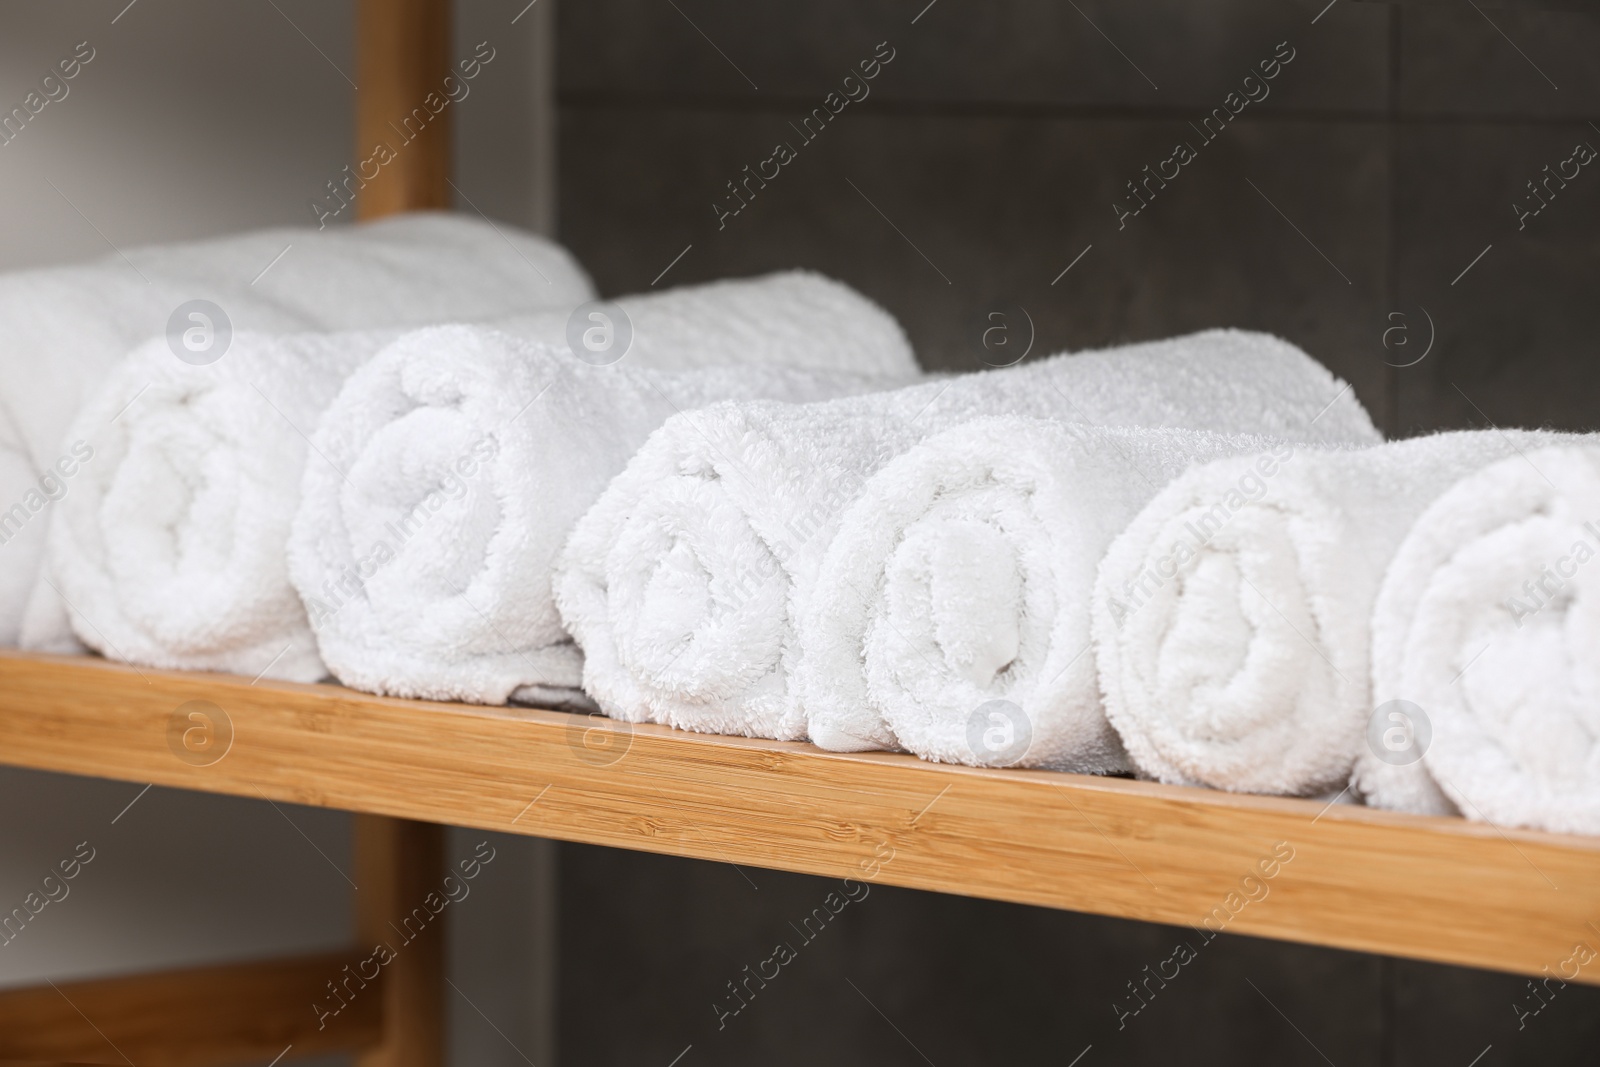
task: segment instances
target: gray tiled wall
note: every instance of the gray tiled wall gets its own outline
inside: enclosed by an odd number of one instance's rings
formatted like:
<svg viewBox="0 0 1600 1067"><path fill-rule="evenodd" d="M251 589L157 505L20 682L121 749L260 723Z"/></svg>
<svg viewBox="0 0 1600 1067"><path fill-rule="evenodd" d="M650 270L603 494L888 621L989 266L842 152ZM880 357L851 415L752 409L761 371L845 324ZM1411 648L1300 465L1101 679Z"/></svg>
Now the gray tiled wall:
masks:
<svg viewBox="0 0 1600 1067"><path fill-rule="evenodd" d="M993 0L806 0L580 0L560 7L560 232L609 293L801 265L829 272L868 292L900 317L929 368L976 368L990 311L1026 309L1037 354L1225 324L1271 330L1297 342L1347 379L1391 434L1473 425L1599 426L1600 166L1586 166L1522 229L1512 206L1530 180L1600 136L1600 6L1579 0L1371 3L1317 0ZM1594 1063L1600 993L1572 988L1518 1030L1518 978L1228 937L1207 948L1191 974L1118 1031L1112 999L1182 931L884 888L851 912L760 1000L718 1032L711 1002L829 887L815 879L731 868L570 846L564 850L562 1051L566 1062L668 1063L689 1044L688 1063L1072 1063L1146 1062L1416 1064ZM895 51L869 88L808 144L791 128L883 40ZM1283 41L1295 57L1213 142L1192 128ZM1139 214L1120 223L1112 204L1182 140L1197 153ZM712 206L781 140L795 144L798 157L722 224Z"/></svg>
<svg viewBox="0 0 1600 1067"><path fill-rule="evenodd" d="M563 846L561 1028L562 1063L668 1064L688 1048L680 1064L806 1065L1067 1067L1091 1045L1077 1067L1110 1064L1242 1064L1430 1067L1480 1066L1592 1064L1600 1029L1594 989L1557 989L1543 1010L1520 1021L1512 1005L1532 1003L1525 979L1223 934L1207 945L1191 930L874 886L824 927L795 927L842 884L833 880L581 846ZM774 981L741 987L742 1010L728 988L773 956L780 941L796 950ZM1127 989L1173 956L1180 942L1196 950L1170 983L1141 985L1142 1009Z"/></svg>

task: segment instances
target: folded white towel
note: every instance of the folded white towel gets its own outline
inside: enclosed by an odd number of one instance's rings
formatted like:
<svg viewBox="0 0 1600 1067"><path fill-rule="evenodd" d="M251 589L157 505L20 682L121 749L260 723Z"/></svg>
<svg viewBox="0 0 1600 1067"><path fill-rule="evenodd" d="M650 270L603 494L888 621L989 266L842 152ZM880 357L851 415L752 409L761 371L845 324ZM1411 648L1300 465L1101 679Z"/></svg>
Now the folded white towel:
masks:
<svg viewBox="0 0 1600 1067"><path fill-rule="evenodd" d="M580 655L561 627L549 590L553 561L571 526L656 426L672 415L727 397L782 396L808 401L873 388L883 381L835 372L755 365L671 372L583 363L568 350L530 344L490 330L455 325L416 332L393 344L350 378L318 428L290 544L290 572L309 612L324 661L340 680L356 688L395 695L480 702L572 702L581 678ZM716 320L691 336L716 349Z"/></svg>
<svg viewBox="0 0 1600 1067"><path fill-rule="evenodd" d="M187 244L133 249L87 265L0 275L0 512L11 518L0 526L0 643L59 648L72 644L65 609L49 587L38 581L53 499L79 491L80 470L92 470L100 457L77 461L69 428L88 395L102 386L114 364L147 338L164 336L176 311L193 300L207 300L221 308L235 332L374 328L532 312L553 306L569 307L591 297L590 282L567 253L547 240L449 214L419 214L341 229L276 229ZM179 368L192 370L169 351L166 359ZM179 317L182 330L195 321Z"/></svg>
<svg viewBox="0 0 1600 1067"><path fill-rule="evenodd" d="M1371 422L1345 386L1298 349L1270 337L1233 331L1211 331L1187 337L1054 359L923 384L889 393L812 405L726 404L666 422L577 526L559 568L556 597L568 627L586 653L585 688L610 715L708 731L783 738L805 737L807 723L790 684L797 646L793 630L840 515L868 478L888 461L933 433L985 415L1018 414L1110 425L1173 426L1325 441L1377 441Z"/></svg>
<svg viewBox="0 0 1600 1067"><path fill-rule="evenodd" d="M841 520L798 628L801 653L795 664L795 683L814 743L837 751L902 747L924 758L953 763L1034 766L1090 773L1129 769L1123 747L1104 717L1089 644L1089 601L1098 564L1108 544L1157 491L1195 462L1269 449L1269 440L1184 430L1093 427L1014 417L985 418L939 434L903 454L871 478Z"/></svg>
<svg viewBox="0 0 1600 1067"><path fill-rule="evenodd" d="M1380 708L1393 699L1420 707L1425 724L1399 722L1394 746L1364 748L1353 778L1356 788L1375 806L1430 813L1460 812L1473 819L1560 832L1600 833L1600 672L1594 654L1600 634L1600 527L1600 444L1589 434L1582 443L1526 450L1460 479L1416 520L1388 569L1373 612L1373 695Z"/></svg>
<svg viewBox="0 0 1600 1067"><path fill-rule="evenodd" d="M747 278L730 279L628 295L576 315L556 314L531 317L507 330L521 337L571 349L587 362L603 366L620 360L634 366L665 371L728 365L767 365L806 368L909 380L920 374L913 351L897 319L852 287L811 271L791 270Z"/></svg>
<svg viewBox="0 0 1600 1067"><path fill-rule="evenodd" d="M1110 547L1100 567L1093 599L1093 634L1106 710L1139 770L1160 780L1249 792L1308 794L1345 785L1372 713L1369 667L1372 609L1383 573L1417 515L1458 478L1514 451L1548 440L1548 435L1487 431L1443 434L1350 451L1280 448L1267 455L1220 460L1192 470L1157 495Z"/></svg>

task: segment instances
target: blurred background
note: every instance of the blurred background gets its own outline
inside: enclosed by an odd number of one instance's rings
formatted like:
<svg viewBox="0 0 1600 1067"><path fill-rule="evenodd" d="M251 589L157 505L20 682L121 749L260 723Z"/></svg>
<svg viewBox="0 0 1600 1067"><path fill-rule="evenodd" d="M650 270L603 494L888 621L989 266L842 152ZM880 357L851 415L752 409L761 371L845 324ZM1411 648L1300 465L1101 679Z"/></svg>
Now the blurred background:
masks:
<svg viewBox="0 0 1600 1067"><path fill-rule="evenodd" d="M1038 355L1223 325L1271 330L1302 346L1347 380L1392 437L1447 427L1507 425L1594 429L1600 317L1600 169L1572 163L1578 145L1600 145L1600 4L1526 0L1377 3L1354 0L808 0L456 0L455 52L488 40L497 55L455 109L457 208L559 236L610 294L797 265L856 285L900 317L928 368L968 370L993 360L995 338ZM498 858L451 919L452 1053L455 1064L900 1064L1054 1063L1124 1063L1592 1064L1600 1028L1600 992L1570 986L1519 1026L1526 979L1224 936L1122 1029L1112 1004L1183 935L1167 928L878 887L721 1030L713 1004L833 887L822 879L495 836ZM76 261L140 244L315 220L310 203L353 156L353 5L323 0L3 0L0 4L0 106L7 111L82 41L95 53L71 87L0 151L0 270ZM22 898L42 871L87 839L98 851L70 898L0 952L0 983L12 984L336 946L350 934L348 820L337 813L3 769L0 773L0 899ZM1279 71L1217 136L1198 128L1271 59ZM805 118L873 58L879 73L827 124ZM792 150L775 177L747 182L782 142ZM467 855L484 835L454 832L449 855ZM1169 160L1180 143L1194 154L1173 177Z"/></svg>

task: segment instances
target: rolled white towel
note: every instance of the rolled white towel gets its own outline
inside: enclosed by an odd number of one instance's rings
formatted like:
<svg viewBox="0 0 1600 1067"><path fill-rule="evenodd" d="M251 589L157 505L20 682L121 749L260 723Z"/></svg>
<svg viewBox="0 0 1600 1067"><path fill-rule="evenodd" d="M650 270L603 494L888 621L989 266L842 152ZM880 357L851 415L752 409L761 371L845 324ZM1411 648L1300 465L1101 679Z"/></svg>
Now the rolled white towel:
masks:
<svg viewBox="0 0 1600 1067"><path fill-rule="evenodd" d="M82 640L110 656L163 667L220 670L312 681L325 673L287 574L285 555L290 521L297 505L309 437L346 378L400 332L391 330L323 335L237 335L220 360L194 367L174 357L163 338L143 346L114 370L74 423L72 440L83 440L97 457L57 509L63 513L50 537L51 580L40 585L51 601L64 594ZM584 355L602 362L625 357L630 365L696 366L707 360L773 362L783 351L819 366L831 361L914 373L914 358L894 318L846 287L818 276L795 272L622 299L604 313L609 339L630 348ZM507 332L568 350L568 308L496 321ZM559 291L566 300L587 295L569 283ZM448 366L452 353L446 345L431 351Z"/></svg>
<svg viewBox="0 0 1600 1067"><path fill-rule="evenodd" d="M1309 450L1284 446L1264 455L1219 460L1190 471L1158 494L1111 545L1099 569L1093 600L1093 635L1106 711L1140 771L1163 780L1239 791L1305 795L1346 785L1372 711L1369 667L1372 611L1382 574L1418 514L1457 479L1520 448L1537 447L1551 436L1517 431L1446 433L1357 450Z"/></svg>
<svg viewBox="0 0 1600 1067"><path fill-rule="evenodd" d="M136 345L166 333L174 319L181 330L204 328L189 312L209 315L218 346L228 333L216 312L184 307L200 299L217 305L234 333L402 327L465 318L527 314L554 306L569 308L593 296L588 278L565 251L548 240L449 213L423 213L323 231L286 227L191 243L128 249L91 264L0 274L0 512L12 517L0 530L4 561L0 568L0 644L63 650L74 645L65 606L39 578L50 520L61 494L78 492L79 470L92 470L102 455L81 464L70 451L80 436L68 433L79 411ZM170 351L165 358L177 368L190 369Z"/></svg>
<svg viewBox="0 0 1600 1067"><path fill-rule="evenodd" d="M581 675L580 655L563 630L551 599L550 576L554 557L572 525L655 427L670 416L725 397L785 396L807 400L867 390L883 381L834 372L756 365L672 372L581 363L569 350L532 344L483 328L453 326L410 333L353 374L323 418L312 445L322 461L309 461L289 547L291 579L305 602L323 659L338 679L356 688L394 695L479 702L574 703Z"/></svg>
<svg viewBox="0 0 1600 1067"><path fill-rule="evenodd" d="M305 681L325 676L302 606L287 577L286 544L313 433L321 415L350 373L398 335L397 330L322 334L236 334L225 359L195 367L176 361L163 338L144 344L123 361L75 420L71 436L89 451L69 491L56 503L45 584L71 607L73 625L83 642L109 657L169 669L213 670Z"/></svg>
<svg viewBox="0 0 1600 1067"><path fill-rule="evenodd" d="M898 391L813 405L724 404L665 423L577 526L558 569L557 600L569 629L586 653L584 688L613 716L709 731L782 738L805 737L806 720L790 681L800 650L793 631L841 512L882 465L935 432L987 415L1014 414L1110 425L1172 426L1336 442L1375 442L1379 437L1349 389L1298 349L1274 338L1235 331L1210 331L1188 337L1069 356L918 385Z"/></svg>
<svg viewBox="0 0 1600 1067"><path fill-rule="evenodd" d="M1600 501L1600 439L1586 434L1581 443L1526 450L1460 479L1417 519L1386 572L1373 615L1372 670L1375 702L1404 701L1393 745L1364 747L1353 778L1356 788L1375 806L1428 813L1462 813L1475 820L1562 832L1600 834L1600 673L1594 654L1600 634Z"/></svg>
<svg viewBox="0 0 1600 1067"><path fill-rule="evenodd" d="M1041 767L1090 773L1128 770L1123 747L1104 717L1090 648L1089 603L1097 566L1108 544L1156 492L1193 463L1271 448L1264 438L1181 430L1095 427L1015 417L984 418L934 436L896 458L870 479L839 522L798 629L801 650L794 676L812 740L823 748L847 751L899 747L940 762Z"/></svg>

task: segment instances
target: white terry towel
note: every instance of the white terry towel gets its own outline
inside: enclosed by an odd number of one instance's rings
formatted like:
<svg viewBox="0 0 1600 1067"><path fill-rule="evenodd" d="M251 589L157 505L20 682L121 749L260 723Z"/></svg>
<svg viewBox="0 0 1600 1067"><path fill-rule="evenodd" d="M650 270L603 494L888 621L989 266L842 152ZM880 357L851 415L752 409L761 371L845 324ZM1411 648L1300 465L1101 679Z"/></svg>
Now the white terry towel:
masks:
<svg viewBox="0 0 1600 1067"><path fill-rule="evenodd" d="M142 345L113 370L104 387L86 404L68 435L93 454L55 508L49 535L45 585L71 606L71 622L84 643L114 659L170 669L212 670L305 681L325 676L299 599L288 582L286 546L311 439L322 413L349 375L400 334L396 331L356 331L324 334L237 334L224 359L197 367L174 360L164 337Z"/></svg>
<svg viewBox="0 0 1600 1067"><path fill-rule="evenodd" d="M1215 461L1190 471L1156 496L1111 546L1101 564L1093 598L1093 635L1106 711L1139 771L1162 780L1238 791L1306 795L1345 786L1373 711L1369 671L1372 610L1382 575L1417 515L1460 476L1550 437L1518 430L1448 433L1349 451L1280 448L1268 454Z"/></svg>
<svg viewBox="0 0 1600 1067"><path fill-rule="evenodd" d="M933 433L985 415L1019 414L1097 424L1168 426L1336 442L1375 442L1379 437L1349 389L1297 348L1265 335L1219 330L1170 340L1057 358L813 406L727 403L666 422L575 528L557 574L557 600L568 627L586 653L584 688L610 715L714 732L793 739L806 736L805 718L789 682L798 646L793 630L840 515L874 471Z"/></svg>
<svg viewBox="0 0 1600 1067"><path fill-rule="evenodd" d="M394 695L502 704L509 700L572 704L581 678L580 655L560 625L549 588L553 561L570 528L655 427L672 415L722 398L783 396L805 401L881 387L882 379L775 366L729 366L674 372L581 363L568 350L530 344L487 329L453 325L409 334L351 376L315 434L289 548L291 579L304 600L323 659L340 681L357 688ZM713 346L714 323L700 337Z"/></svg>
<svg viewBox="0 0 1600 1067"><path fill-rule="evenodd" d="M195 367L174 358L164 338L147 343L117 367L75 421L71 437L93 451L96 459L61 503L50 539L51 595L58 590L75 609L73 622L86 643L116 658L158 666L313 680L325 674L299 602L288 581L285 552L311 433L348 376L401 333L393 330L281 336L238 334L223 359ZM914 374L915 361L895 320L849 288L815 275L793 272L747 281L723 282L618 300L636 335L625 357L630 365L694 366L702 362L775 361L785 351L804 363L861 365ZM496 322L500 329L568 353L568 312L564 309ZM455 353L447 344L425 350L449 369ZM760 390L722 395L785 395L783 390ZM805 396L837 396L833 389Z"/></svg>
<svg viewBox="0 0 1600 1067"><path fill-rule="evenodd" d="M795 682L814 743L845 751L901 747L938 762L1042 767L1092 773L1129 769L1123 747L1104 717L1089 642L1089 601L1098 564L1108 544L1156 492L1193 463L1270 449L1267 439L1183 430L1094 427L1015 417L984 418L937 435L898 457L872 477L839 522L800 624Z"/></svg>
<svg viewBox="0 0 1600 1067"><path fill-rule="evenodd" d="M93 469L96 457L80 463L71 453L78 440L67 433L86 397L104 383L116 362L142 341L165 334L174 311L191 300L204 299L220 306L237 332L396 327L463 318L486 318L575 305L593 295L589 280L566 252L549 241L461 216L440 213L399 216L368 224L326 230L284 228L192 243L131 249L91 264L0 274L0 515L0 634L0 644L63 649L72 645L65 609L39 578L48 524L61 495L75 493L81 470ZM170 363L189 369L169 352Z"/></svg>
<svg viewBox="0 0 1600 1067"><path fill-rule="evenodd" d="M587 362L603 365L618 361L664 371L726 365L765 365L799 367L908 380L919 375L914 353L898 321L884 309L848 285L808 270L789 270L748 278L728 279L624 296L583 314L551 313L519 321L506 329L519 336L576 352ZM624 330L631 330L631 340L624 354L620 349ZM626 324L611 319L618 308Z"/></svg>
<svg viewBox="0 0 1600 1067"><path fill-rule="evenodd" d="M1562 832L1600 834L1600 668L1594 652L1600 645L1600 540L1600 439L1588 434L1578 443L1525 451L1464 477L1429 506L1409 531L1385 576L1372 618L1372 671L1375 703L1404 700L1420 708L1432 735L1425 745L1420 723L1408 724L1414 747L1393 757L1381 748L1364 748L1352 781L1374 806L1429 813L1462 813L1475 820ZM1406 749L1404 732L1391 748Z"/></svg>

